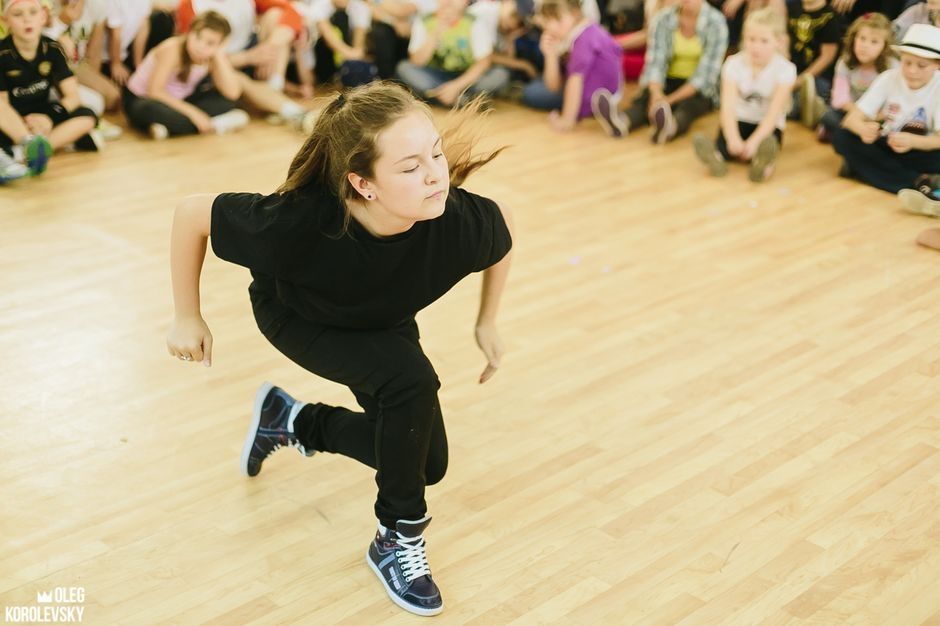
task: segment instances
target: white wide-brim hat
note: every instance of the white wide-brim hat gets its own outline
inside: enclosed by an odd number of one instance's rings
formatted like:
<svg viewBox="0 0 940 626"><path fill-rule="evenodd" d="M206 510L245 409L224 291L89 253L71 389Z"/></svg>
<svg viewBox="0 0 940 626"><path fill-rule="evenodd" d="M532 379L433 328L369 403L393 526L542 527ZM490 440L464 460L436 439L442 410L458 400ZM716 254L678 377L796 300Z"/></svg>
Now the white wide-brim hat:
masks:
<svg viewBox="0 0 940 626"><path fill-rule="evenodd" d="M923 58L940 60L940 28L932 25L924 24L916 24L911 26L905 34L903 40L897 45L891 47L898 52L906 52Z"/></svg>

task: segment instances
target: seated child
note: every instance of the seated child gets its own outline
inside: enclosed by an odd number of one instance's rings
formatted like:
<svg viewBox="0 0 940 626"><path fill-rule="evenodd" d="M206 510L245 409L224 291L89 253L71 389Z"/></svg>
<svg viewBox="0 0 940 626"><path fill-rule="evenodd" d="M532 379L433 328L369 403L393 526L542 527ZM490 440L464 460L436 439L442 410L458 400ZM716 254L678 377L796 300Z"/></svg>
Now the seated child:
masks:
<svg viewBox="0 0 940 626"><path fill-rule="evenodd" d="M779 52L785 37L784 18L770 9L761 9L748 15L743 26L743 50L729 57L722 68L722 77L720 111L720 129L716 143L701 135L695 135L693 142L696 154L714 176L722 176L727 173L727 161L734 160L749 163L749 178L754 182L762 182L772 174L786 124L786 112L796 75L796 67Z"/></svg>
<svg viewBox="0 0 940 626"><path fill-rule="evenodd" d="M528 82L540 74L533 59L524 54L524 45L520 45L520 39L528 36L530 32L519 11L516 0L478 0L467 9L478 19L485 19L496 25L497 39L492 58L493 64L507 68L511 72L513 79Z"/></svg>
<svg viewBox="0 0 940 626"><path fill-rule="evenodd" d="M509 72L506 68L492 65L492 55L496 39L495 24L490 20L476 18L467 8L467 0L439 0L437 11L432 15L414 22L409 47L410 60L400 62L397 68L398 77L418 96L449 107L466 101L468 97L477 94L496 94L508 84Z"/></svg>
<svg viewBox="0 0 940 626"><path fill-rule="evenodd" d="M106 25L107 41L103 49L103 59L102 72L118 85L124 85L132 72L142 61L146 50L150 24L149 20L153 9L152 0L110 0L107 5L106 16Z"/></svg>
<svg viewBox="0 0 940 626"><path fill-rule="evenodd" d="M0 149L20 161L24 161L34 175L43 172L53 151L73 143L77 149L96 151L102 146L101 140L93 131L98 119L91 110L80 106L77 80L70 70L65 53L57 42L40 34L48 16L38 0L4 0L3 13L10 34L0 42ZM59 99L53 99L53 88L59 93Z"/></svg>
<svg viewBox="0 0 940 626"><path fill-rule="evenodd" d="M155 139L198 133L224 133L244 127L249 121L247 113L235 108L235 101L241 96L241 89L238 76L228 59L223 44L230 31L228 23L221 14L211 11L197 17L192 23L189 32L166 40L149 52L141 64L128 81L124 93L124 109L128 119L135 128L147 132Z"/></svg>
<svg viewBox="0 0 940 626"><path fill-rule="evenodd" d="M817 133L821 140L828 140L839 127L846 113L853 108L854 104L869 87L879 74L897 65L896 57L891 47L894 42L890 20L884 15L877 13L868 13L856 19L852 24L845 37L841 58L836 63L830 107L822 117Z"/></svg>
<svg viewBox="0 0 940 626"><path fill-rule="evenodd" d="M654 127L651 137L655 143L663 144L685 133L695 119L710 111L719 101L720 69L727 49L728 33L727 23L722 13L703 0L683 0L676 5L665 8L653 20L640 84L643 88L623 113L619 111L619 96L599 89L592 104L593 113L609 135L619 137L648 124Z"/></svg>
<svg viewBox="0 0 940 626"><path fill-rule="evenodd" d="M603 89L612 93L620 92L622 85L621 48L603 28L583 14L579 0L543 0L539 8L543 31L541 47L545 58L545 66L541 89L546 90L555 96L553 101L547 98L533 98L538 82L528 85L523 93L523 102L537 108L553 108L548 121L555 130L563 132L572 129L579 119L592 116L591 103L596 91ZM562 57L566 52L567 60L563 62Z"/></svg>
<svg viewBox="0 0 940 626"><path fill-rule="evenodd" d="M930 215L940 215L940 202L933 187L923 184L923 180L934 180L929 176L940 172L940 40L940 27L918 24L911 27L900 44L893 47L901 56L900 67L886 71L877 78L844 119L843 126L833 135L833 147L844 159L843 174L855 176L867 184L898 195L904 208L912 212Z"/></svg>
<svg viewBox="0 0 940 626"><path fill-rule="evenodd" d="M314 42L315 74L318 83L327 83L338 74L343 86L352 87L370 82L377 77L377 69L366 57L366 40L371 24L371 13L369 5L363 0L313 0L309 2L294 2L294 6L305 18L310 37ZM303 82L305 68L298 68Z"/></svg>
<svg viewBox="0 0 940 626"><path fill-rule="evenodd" d="M792 119L800 119L805 126L815 129L825 111L830 96L834 67L842 34L842 21L827 0L802 0L799 8L789 17L788 24L790 44L790 58L795 64L799 74L794 87L793 103L790 115Z"/></svg>

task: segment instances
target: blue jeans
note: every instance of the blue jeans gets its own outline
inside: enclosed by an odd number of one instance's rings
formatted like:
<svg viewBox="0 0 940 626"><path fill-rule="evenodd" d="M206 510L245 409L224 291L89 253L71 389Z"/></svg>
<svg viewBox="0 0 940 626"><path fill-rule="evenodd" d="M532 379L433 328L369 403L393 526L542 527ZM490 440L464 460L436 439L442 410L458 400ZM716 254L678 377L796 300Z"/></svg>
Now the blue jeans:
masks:
<svg viewBox="0 0 940 626"><path fill-rule="evenodd" d="M445 83L460 77L462 72L451 72L428 66L420 67L408 61L403 61L398 64L396 71L399 79L403 81L408 87L420 97L427 100L433 100L427 93ZM507 86L511 75L507 68L500 66L491 66L476 82L469 87L461 98L461 103L465 103L470 98L479 94L495 94Z"/></svg>
<svg viewBox="0 0 940 626"><path fill-rule="evenodd" d="M563 91L553 91L548 88L542 78L536 78L530 82L523 88L522 101L525 105L536 109L545 110L561 110L563 103Z"/></svg>

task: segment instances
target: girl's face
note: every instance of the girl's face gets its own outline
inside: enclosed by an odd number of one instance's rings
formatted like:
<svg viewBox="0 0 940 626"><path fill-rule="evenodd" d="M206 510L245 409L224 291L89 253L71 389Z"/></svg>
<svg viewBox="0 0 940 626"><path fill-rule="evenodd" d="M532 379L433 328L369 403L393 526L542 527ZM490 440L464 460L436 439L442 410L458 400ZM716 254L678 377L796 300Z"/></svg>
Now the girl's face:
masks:
<svg viewBox="0 0 940 626"><path fill-rule="evenodd" d="M397 219L405 221L420 221L436 218L443 213L449 190L449 173L447 160L442 151L441 136L426 113L417 108L392 124L378 135L377 146L380 155L374 165L374 177L367 192L374 194L378 207Z"/></svg>
<svg viewBox="0 0 940 626"><path fill-rule="evenodd" d="M867 27L861 27L854 38L853 49L856 57L861 64L868 64L873 63L883 51L886 44L886 33L880 30Z"/></svg>
<svg viewBox="0 0 940 626"><path fill-rule="evenodd" d="M901 52L901 72L909 88L916 90L927 84L932 78L940 65L940 61L924 58L905 52Z"/></svg>
<svg viewBox="0 0 940 626"><path fill-rule="evenodd" d="M15 38L29 42L38 41L43 27L46 21L46 15L45 10L41 8L38 2L20 2L15 4L5 13L4 18L11 32Z"/></svg>
<svg viewBox="0 0 940 626"><path fill-rule="evenodd" d="M464 14L469 0L439 0L438 4L437 15L438 19L446 23L453 23L460 19Z"/></svg>
<svg viewBox="0 0 940 626"><path fill-rule="evenodd" d="M563 11L556 17L544 17L542 21L542 27L544 32L556 39L562 40L566 38L578 22L576 15L572 12L568 11Z"/></svg>
<svg viewBox="0 0 940 626"><path fill-rule="evenodd" d="M208 63L219 50L224 40L223 36L220 33L208 28L204 28L196 32L191 32L186 39L187 52L194 63L202 65Z"/></svg>
<svg viewBox="0 0 940 626"><path fill-rule="evenodd" d="M777 50L778 39L770 27L760 24L749 24L746 29L744 35L744 47L749 59L753 65L764 65L769 62L772 57Z"/></svg>
<svg viewBox="0 0 940 626"><path fill-rule="evenodd" d="M516 30L522 27L522 23L514 0L503 0L500 6L498 22L499 30L502 33L508 33Z"/></svg>

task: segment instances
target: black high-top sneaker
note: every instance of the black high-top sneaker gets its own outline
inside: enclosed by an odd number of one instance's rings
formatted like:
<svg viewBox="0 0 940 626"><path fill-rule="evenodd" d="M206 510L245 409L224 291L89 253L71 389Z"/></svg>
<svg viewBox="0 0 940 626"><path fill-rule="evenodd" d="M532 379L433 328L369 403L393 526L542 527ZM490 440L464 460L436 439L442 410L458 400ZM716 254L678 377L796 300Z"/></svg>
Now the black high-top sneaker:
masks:
<svg viewBox="0 0 940 626"><path fill-rule="evenodd" d="M315 450L307 451L297 440L293 427L294 420L306 403L298 401L281 389L266 382L259 389L256 395L252 416L252 421L245 440L240 462L240 468L245 476L254 477L260 472L263 461L271 454L282 447L294 447L307 457L314 455Z"/></svg>
<svg viewBox="0 0 940 626"><path fill-rule="evenodd" d="M367 552L367 563L379 578L392 601L405 610L418 615L430 616L439 614L443 608L442 598L438 588L432 578L425 551L425 541L422 534L432 519L426 516L417 521L399 520L396 525L396 529L379 529Z"/></svg>

